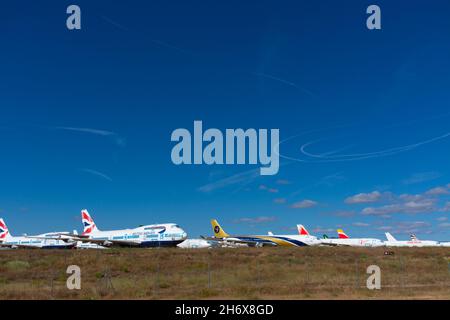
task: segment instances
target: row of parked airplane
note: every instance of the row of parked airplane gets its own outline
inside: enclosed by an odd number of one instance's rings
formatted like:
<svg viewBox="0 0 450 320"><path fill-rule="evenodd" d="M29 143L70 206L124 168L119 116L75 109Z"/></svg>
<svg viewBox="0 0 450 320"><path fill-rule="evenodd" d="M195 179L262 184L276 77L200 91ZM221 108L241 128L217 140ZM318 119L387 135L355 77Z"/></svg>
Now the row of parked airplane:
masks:
<svg viewBox="0 0 450 320"><path fill-rule="evenodd" d="M329 238L325 236L321 238L311 235L303 225L298 225L298 234L292 235L275 235L271 232L266 235L231 235L227 234L216 220L211 221L214 237L202 237L202 240L192 240L192 244L188 244L189 240L179 246L184 247L209 247L219 245L231 246L234 245L241 245L258 247L267 246L340 246L365 247L450 247L450 242L441 242L429 240L419 240L415 235L411 235L410 240L401 241L396 239L388 232L385 233L387 240L383 241L379 239L371 238L351 238L341 229L337 230L338 238Z"/></svg>
<svg viewBox="0 0 450 320"><path fill-rule="evenodd" d="M298 225L298 234L288 235L276 235L270 232L266 235L228 235L216 220L211 221L214 237L202 237L202 239L187 239L187 234L179 225L172 223L140 226L139 228L105 231L99 230L92 217L87 210L81 210L81 217L84 230L80 236L77 232L54 232L31 236L26 235L17 237L12 236L4 220L0 218L0 248L32 248L55 249L105 249L112 246L127 247L139 247L143 248L156 247L202 248L219 247L233 247L248 246L252 247L275 246L292 246L296 247L307 246L342 246L365 247L450 247L450 242L423 241L412 235L410 240L404 241L396 240L390 233L386 233L387 241L371 238L349 238L342 229L337 230L338 238L329 238L325 236L321 238L311 235L303 225Z"/></svg>
<svg viewBox="0 0 450 320"><path fill-rule="evenodd" d="M93 219L87 210L82 210L81 215L84 231L80 236L75 230L73 233L65 232L54 232L33 236L12 236L4 220L0 218L0 247L7 248L31 248L54 249L105 249L112 246L127 247L172 247L184 242L187 238L187 233L177 225L173 223L141 226L133 229L129 229L106 231L99 230Z"/></svg>

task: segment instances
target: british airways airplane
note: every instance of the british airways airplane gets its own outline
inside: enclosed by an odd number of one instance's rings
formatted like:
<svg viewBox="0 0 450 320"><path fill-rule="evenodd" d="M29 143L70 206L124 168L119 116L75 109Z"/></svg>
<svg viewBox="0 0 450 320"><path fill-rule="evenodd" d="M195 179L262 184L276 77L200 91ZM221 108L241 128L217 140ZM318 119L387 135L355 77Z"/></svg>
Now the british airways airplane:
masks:
<svg viewBox="0 0 450 320"><path fill-rule="evenodd" d="M166 224L147 225L132 229L128 229L107 231L102 231L98 229L93 219L87 210L82 210L81 213L84 230L83 235L71 235L74 241L78 241L105 246L134 247L175 247L187 239L187 233L177 225L172 223Z"/></svg>
<svg viewBox="0 0 450 320"><path fill-rule="evenodd" d="M48 233L40 235L34 236L20 236L18 237L12 236L4 220L0 218L0 247L17 249L15 248L42 249L71 249L75 247L77 243L68 243L61 238L67 233L62 232L58 233L59 232Z"/></svg>

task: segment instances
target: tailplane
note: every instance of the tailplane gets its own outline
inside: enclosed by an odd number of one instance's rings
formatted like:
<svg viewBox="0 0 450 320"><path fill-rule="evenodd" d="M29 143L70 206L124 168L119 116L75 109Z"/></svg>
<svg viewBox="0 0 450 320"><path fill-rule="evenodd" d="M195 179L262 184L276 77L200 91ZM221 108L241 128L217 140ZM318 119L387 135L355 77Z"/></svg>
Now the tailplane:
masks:
<svg viewBox="0 0 450 320"><path fill-rule="evenodd" d="M299 234L304 236L308 236L310 235L306 228L302 225L297 225L298 230Z"/></svg>
<svg viewBox="0 0 450 320"><path fill-rule="evenodd" d="M214 236L217 238L226 238L230 236L224 231L220 225L217 220L211 220L212 228L213 228Z"/></svg>
<svg viewBox="0 0 450 320"><path fill-rule="evenodd" d="M99 231L93 219L90 215L87 210L81 210L82 222L84 228L83 235L89 235L95 233Z"/></svg>
<svg viewBox="0 0 450 320"><path fill-rule="evenodd" d="M393 235L388 232L385 233L385 234L388 241L394 242L397 241L396 238L395 239Z"/></svg>
<svg viewBox="0 0 450 320"><path fill-rule="evenodd" d="M349 239L349 236L346 234L345 233L342 229L338 229L337 231L339 239Z"/></svg>
<svg viewBox="0 0 450 320"><path fill-rule="evenodd" d="M6 224L2 218L0 218L0 242L2 242L6 240L12 236L10 234L8 228L6 225Z"/></svg>

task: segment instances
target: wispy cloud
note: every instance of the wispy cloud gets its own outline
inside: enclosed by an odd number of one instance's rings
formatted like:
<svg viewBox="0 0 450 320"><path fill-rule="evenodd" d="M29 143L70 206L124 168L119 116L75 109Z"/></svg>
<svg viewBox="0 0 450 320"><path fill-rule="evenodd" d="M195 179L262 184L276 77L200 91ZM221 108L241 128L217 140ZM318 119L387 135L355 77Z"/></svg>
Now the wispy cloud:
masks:
<svg viewBox="0 0 450 320"><path fill-rule="evenodd" d="M297 209L310 208L316 206L318 203L315 201L306 199L295 203L291 205L291 208Z"/></svg>
<svg viewBox="0 0 450 320"><path fill-rule="evenodd" d="M116 136L117 134L113 132L109 131L96 129L89 128L85 128L67 127L56 127L56 129L64 130L73 131L79 132L92 134L104 136Z"/></svg>
<svg viewBox="0 0 450 320"><path fill-rule="evenodd" d="M284 179L278 179L276 182L276 184L281 185L290 185L291 183L291 181Z"/></svg>
<svg viewBox="0 0 450 320"><path fill-rule="evenodd" d="M315 94L311 92L311 91L292 82L279 77L274 76L269 74L263 73L258 73L254 72L253 74L257 76L265 78L276 81L295 88L305 93L310 96L314 97L316 95Z"/></svg>
<svg viewBox="0 0 450 320"><path fill-rule="evenodd" d="M336 229L330 228L326 228L319 226L315 227L312 231L315 233L329 233L336 232Z"/></svg>
<svg viewBox="0 0 450 320"><path fill-rule="evenodd" d="M234 185L244 185L248 184L252 182L256 179L260 177L260 169L258 168L236 174L228 177L205 185L198 188L198 191L207 193Z"/></svg>
<svg viewBox="0 0 450 320"><path fill-rule="evenodd" d="M327 215L331 215L333 216L346 218L355 216L356 214L356 212L355 211L345 210L337 210L339 211L335 211L328 213L324 214Z"/></svg>
<svg viewBox="0 0 450 320"><path fill-rule="evenodd" d="M394 234L408 234L406 235L415 234L429 234L433 232L430 222L420 221L402 221L400 222L394 222L389 225L381 226L376 229L383 231L388 231Z"/></svg>
<svg viewBox="0 0 450 320"><path fill-rule="evenodd" d="M91 128L66 127L55 127L55 129L60 130L70 131L88 134L96 135L105 137L109 137L113 138L115 143L119 146L121 147L125 147L126 145L126 141L127 140L122 137L120 137L117 133L110 131Z"/></svg>
<svg viewBox="0 0 450 320"><path fill-rule="evenodd" d="M446 228L444 229L449 228L450 228L450 223L446 222L438 224L439 229L440 228Z"/></svg>
<svg viewBox="0 0 450 320"><path fill-rule="evenodd" d="M430 172L426 172L416 173L413 174L409 177L403 180L402 183L406 185L416 184L420 183L437 179L441 177L442 176L439 172L431 171Z"/></svg>
<svg viewBox="0 0 450 320"><path fill-rule="evenodd" d="M278 193L279 191L278 189L269 187L265 185L260 185L259 188L259 190L263 190L268 192L271 193Z"/></svg>
<svg viewBox="0 0 450 320"><path fill-rule="evenodd" d="M108 181L111 182L113 181L112 178L105 174L95 170L84 168L82 168L78 170L82 172L83 172L99 177Z"/></svg>
<svg viewBox="0 0 450 320"><path fill-rule="evenodd" d="M336 173L326 176L320 179L315 185L315 186L319 186L324 185L329 187L333 187L334 186L338 183L345 181L346 179L342 172L336 172Z"/></svg>
<svg viewBox="0 0 450 320"><path fill-rule="evenodd" d="M170 44L164 41L154 39L147 40L151 42L156 46L174 50L187 55L192 55L192 53L179 47ZM117 28L127 32L131 31L136 32L127 27L120 23L114 20L109 17L103 16L101 16L102 19L111 25L117 27ZM145 36L147 35L142 35Z"/></svg>
<svg viewBox="0 0 450 320"><path fill-rule="evenodd" d="M130 31L130 29L119 23L115 21L108 17L102 15L101 18L108 23L118 28L123 30L124 31Z"/></svg>
<svg viewBox="0 0 450 320"><path fill-rule="evenodd" d="M366 227L370 226L370 224L361 222L356 222L351 224L354 226L359 227Z"/></svg>
<svg viewBox="0 0 450 320"><path fill-rule="evenodd" d="M261 224L275 221L276 219L276 217L270 216L260 216L258 217L250 218L246 217L244 218L236 219L232 222L237 223L243 223L252 225L255 224Z"/></svg>
<svg viewBox="0 0 450 320"><path fill-rule="evenodd" d="M450 194L449 190L445 187L436 187L431 189L424 193L427 195L431 195L435 196L440 195L445 195Z"/></svg>

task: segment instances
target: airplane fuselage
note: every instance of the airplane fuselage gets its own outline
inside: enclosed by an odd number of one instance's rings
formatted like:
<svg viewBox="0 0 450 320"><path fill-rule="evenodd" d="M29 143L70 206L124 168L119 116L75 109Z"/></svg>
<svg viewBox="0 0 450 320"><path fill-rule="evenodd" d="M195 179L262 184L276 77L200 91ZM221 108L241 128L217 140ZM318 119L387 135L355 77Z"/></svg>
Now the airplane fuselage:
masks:
<svg viewBox="0 0 450 320"><path fill-rule="evenodd" d="M10 246L14 248L28 248L51 249L71 249L76 245L73 243L68 243L64 241L54 239L55 235L63 234L64 232L59 233L51 233L43 234L35 236L17 236L19 237L11 236L7 237L1 244L3 246Z"/></svg>
<svg viewBox="0 0 450 320"><path fill-rule="evenodd" d="M174 247L181 243L187 239L187 233L176 224L160 224L158 225L149 225L140 227L133 229L128 229L109 231L96 231L89 235L89 239L98 241L102 239L105 243L112 242L124 247Z"/></svg>
<svg viewBox="0 0 450 320"><path fill-rule="evenodd" d="M323 239L321 240L322 244L329 245L342 246L363 247L379 247L384 246L384 244L381 240L377 239L369 238L361 238L337 239L329 238L327 239Z"/></svg>
<svg viewBox="0 0 450 320"><path fill-rule="evenodd" d="M384 242L387 247L436 247L441 246L438 241L425 240L427 241L415 240L412 240L408 241L386 241Z"/></svg>

